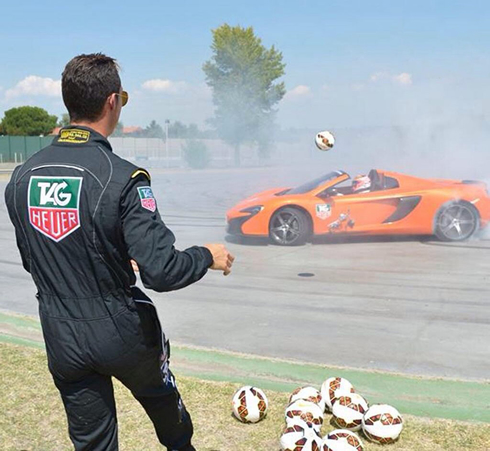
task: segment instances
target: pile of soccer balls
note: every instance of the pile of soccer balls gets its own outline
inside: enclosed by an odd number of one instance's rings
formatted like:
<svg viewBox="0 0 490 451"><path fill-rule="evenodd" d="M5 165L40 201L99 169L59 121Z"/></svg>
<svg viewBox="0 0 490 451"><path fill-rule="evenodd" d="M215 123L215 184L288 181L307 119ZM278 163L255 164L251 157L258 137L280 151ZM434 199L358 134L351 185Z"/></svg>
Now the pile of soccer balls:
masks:
<svg viewBox="0 0 490 451"><path fill-rule="evenodd" d="M383 404L376 404L369 407L368 403L360 394L356 393L354 388L348 380L338 377L331 377L323 383L320 391L310 386L296 389L291 395L285 413L286 427L280 439L280 443L282 451L362 451L364 447L362 440L356 433L362 430L363 434L371 441L381 444L389 444L397 440L403 428L403 421L398 411L394 407ZM263 391L255 387L246 386L239 389L233 397L233 410L236 417L243 422L258 422L266 416L268 404L267 399ZM333 421L339 428L321 437L320 432L324 419L324 412L331 412Z"/></svg>

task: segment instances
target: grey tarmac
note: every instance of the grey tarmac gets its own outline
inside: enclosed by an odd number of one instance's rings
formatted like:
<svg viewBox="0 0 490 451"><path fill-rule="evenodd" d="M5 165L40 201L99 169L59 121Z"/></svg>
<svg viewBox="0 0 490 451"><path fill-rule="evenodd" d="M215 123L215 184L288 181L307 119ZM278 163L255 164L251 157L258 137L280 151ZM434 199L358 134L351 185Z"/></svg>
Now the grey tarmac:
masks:
<svg viewBox="0 0 490 451"><path fill-rule="evenodd" d="M319 175L308 168L259 168L192 171L154 168L152 184L164 220L176 235L178 248L211 242L225 242L236 258L232 274L227 277L212 271L199 283L180 291L169 293L148 293L156 303L167 336L175 343L330 365L430 376L489 381L490 355L487 347L490 340L490 241L483 236L462 244L441 243L426 237L317 239L301 247L277 247L264 240L245 241L225 236L225 211L243 197L274 186L291 186ZM37 315L35 289L29 275L22 269L17 252L13 231L7 216L3 195L6 179L0 181L0 310Z"/></svg>

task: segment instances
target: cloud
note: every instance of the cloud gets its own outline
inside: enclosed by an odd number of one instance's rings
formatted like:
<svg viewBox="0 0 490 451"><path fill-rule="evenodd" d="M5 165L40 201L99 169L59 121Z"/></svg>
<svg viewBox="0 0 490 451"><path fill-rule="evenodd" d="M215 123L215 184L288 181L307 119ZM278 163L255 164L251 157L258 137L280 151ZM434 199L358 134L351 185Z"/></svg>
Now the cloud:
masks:
<svg viewBox="0 0 490 451"><path fill-rule="evenodd" d="M370 77L370 81L374 83L379 81L385 79L389 78L389 74L385 72L379 72L372 74Z"/></svg>
<svg viewBox="0 0 490 451"><path fill-rule="evenodd" d="M286 92L285 98L291 98L289 99L302 97L311 94L311 90L309 86L303 85L299 85L294 88Z"/></svg>
<svg viewBox="0 0 490 451"><path fill-rule="evenodd" d="M393 75L387 72L376 72L370 76L370 81L373 83L384 81L390 81L397 84L404 86L408 86L413 84L412 75L406 72L401 73L396 75Z"/></svg>
<svg viewBox="0 0 490 451"><path fill-rule="evenodd" d="M173 81L166 79L152 79L146 81L142 84L142 88L149 91L175 94L184 91L188 88L188 83L181 81Z"/></svg>
<svg viewBox="0 0 490 451"><path fill-rule="evenodd" d="M28 95L42 96L57 97L61 97L61 80L54 80L50 78L45 78L34 75L30 75L19 82L12 88L7 90L5 93L6 99Z"/></svg>
<svg viewBox="0 0 490 451"><path fill-rule="evenodd" d="M393 76L393 80L398 83L402 85L412 85L412 75L408 73L401 73L401 74Z"/></svg>

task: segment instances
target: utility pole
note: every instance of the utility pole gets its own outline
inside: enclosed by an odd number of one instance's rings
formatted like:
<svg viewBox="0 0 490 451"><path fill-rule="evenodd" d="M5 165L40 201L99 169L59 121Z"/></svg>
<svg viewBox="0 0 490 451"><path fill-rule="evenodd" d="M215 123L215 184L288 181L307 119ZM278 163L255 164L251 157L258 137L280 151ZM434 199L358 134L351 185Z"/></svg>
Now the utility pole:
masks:
<svg viewBox="0 0 490 451"><path fill-rule="evenodd" d="M166 119L165 122L165 134L166 138L165 142L166 156L166 166L168 169L169 165L169 151L168 142L169 138L168 135L168 130L170 122L169 119Z"/></svg>

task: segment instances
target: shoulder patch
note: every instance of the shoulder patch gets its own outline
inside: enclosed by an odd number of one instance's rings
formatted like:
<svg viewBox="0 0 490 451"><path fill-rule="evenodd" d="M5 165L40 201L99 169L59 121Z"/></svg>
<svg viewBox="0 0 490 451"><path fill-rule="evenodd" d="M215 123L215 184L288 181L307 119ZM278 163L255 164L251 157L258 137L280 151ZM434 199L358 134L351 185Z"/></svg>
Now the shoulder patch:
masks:
<svg viewBox="0 0 490 451"><path fill-rule="evenodd" d="M149 173L145 170L141 168L139 168L133 172L131 176L132 179L138 176L139 175L143 175L150 180L151 180L151 177Z"/></svg>
<svg viewBox="0 0 490 451"><path fill-rule="evenodd" d="M155 212L156 208L156 198L155 200L152 190L153 189L149 186L145 186L141 187L138 187L138 192L140 199L140 200L142 207L152 212Z"/></svg>
<svg viewBox="0 0 490 451"><path fill-rule="evenodd" d="M65 129L61 131L59 138L57 142L79 144L88 142L90 137L90 132L86 130L76 129Z"/></svg>

